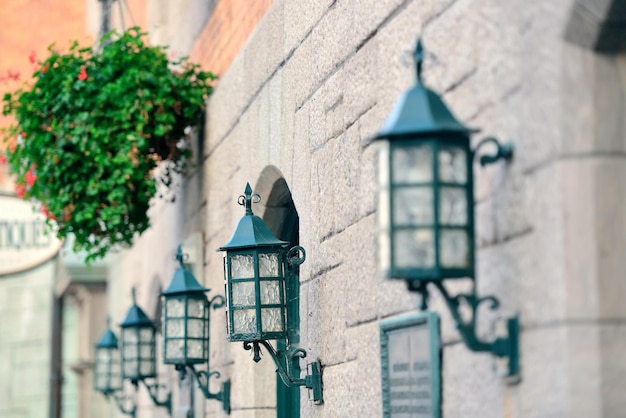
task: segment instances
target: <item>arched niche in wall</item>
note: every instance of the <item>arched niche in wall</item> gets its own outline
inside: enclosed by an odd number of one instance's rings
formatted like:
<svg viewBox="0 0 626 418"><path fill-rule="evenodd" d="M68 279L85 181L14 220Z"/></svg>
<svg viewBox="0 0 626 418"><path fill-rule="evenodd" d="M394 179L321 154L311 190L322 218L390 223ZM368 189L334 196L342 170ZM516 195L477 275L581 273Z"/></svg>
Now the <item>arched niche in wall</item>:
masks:
<svg viewBox="0 0 626 418"><path fill-rule="evenodd" d="M299 217L292 198L291 192L281 172L274 166L266 166L262 171L253 191L261 196L261 201L254 209L256 214L262 218L275 236L282 240L289 242L291 247L299 244ZM300 388L287 388L275 372L275 377L263 376L264 379L276 379L276 418L298 418L300 414ZM293 289L287 291L288 301L297 307L299 303L299 284ZM296 315L290 317L291 324L296 323L295 329L299 330L299 320L298 309L295 308ZM290 339L292 344L299 344L299 332L291 332ZM278 348L285 348L287 342L279 339L276 343Z"/></svg>

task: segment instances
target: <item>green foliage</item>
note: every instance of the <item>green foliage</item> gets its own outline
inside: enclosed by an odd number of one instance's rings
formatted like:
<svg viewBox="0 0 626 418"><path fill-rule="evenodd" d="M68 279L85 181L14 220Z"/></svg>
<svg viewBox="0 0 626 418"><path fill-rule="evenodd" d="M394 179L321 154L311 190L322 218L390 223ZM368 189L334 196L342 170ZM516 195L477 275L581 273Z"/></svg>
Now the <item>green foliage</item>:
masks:
<svg viewBox="0 0 626 418"><path fill-rule="evenodd" d="M202 119L206 101L212 90L210 83L216 77L184 59L169 63L165 47L150 47L137 27L120 35L110 34L101 39L102 48L98 51L73 44L66 54L49 47L50 56L41 63L32 84L4 97L4 115L14 115L17 123L5 131L8 143L7 162L17 181L18 194L41 202L50 217L56 220L59 237L75 234L75 249L88 252L87 262L103 256L113 245L132 245L133 237L149 228L148 208L159 181L169 187L173 173L183 173L190 152L178 146L185 137L185 128L199 124Z"/></svg>

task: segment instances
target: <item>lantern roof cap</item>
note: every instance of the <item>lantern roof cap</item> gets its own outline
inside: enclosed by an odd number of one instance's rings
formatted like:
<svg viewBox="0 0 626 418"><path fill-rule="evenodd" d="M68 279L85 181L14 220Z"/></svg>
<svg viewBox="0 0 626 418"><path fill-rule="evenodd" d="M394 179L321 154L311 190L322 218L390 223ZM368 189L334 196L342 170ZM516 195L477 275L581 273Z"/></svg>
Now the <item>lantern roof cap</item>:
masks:
<svg viewBox="0 0 626 418"><path fill-rule="evenodd" d="M424 86L422 82L422 67L424 54L421 41L418 40L414 54L416 65L417 82L415 86L401 95L381 130L377 133L373 140L386 139L390 140L411 138L445 134L456 134L467 135L479 131L467 127L457 120L438 94Z"/></svg>
<svg viewBox="0 0 626 418"><path fill-rule="evenodd" d="M110 319L107 319L107 328L104 332L99 340L96 345L96 348L100 348L117 349L118 347L118 340L116 336L110 328Z"/></svg>
<svg viewBox="0 0 626 418"><path fill-rule="evenodd" d="M136 298L135 289L133 286L132 293L133 305L130 307L124 320L120 325L121 328L137 328L149 326L155 328L154 323L136 303Z"/></svg>
<svg viewBox="0 0 626 418"><path fill-rule="evenodd" d="M191 271L186 268L184 262L186 255L183 254L181 246L178 246L176 258L179 263L179 267L176 271L167 289L161 293L165 296L181 294L204 293L210 290L210 289L203 287L197 280Z"/></svg>
<svg viewBox="0 0 626 418"><path fill-rule="evenodd" d="M260 202L260 196L257 194L252 194L252 190L249 183L247 183L244 195L241 195L238 200L239 204L245 207L246 213L240 220L228 243L218 249L218 251L262 247L285 247L290 243L278 239L269 229L264 221L259 217L253 214L251 207L252 203L256 203Z"/></svg>

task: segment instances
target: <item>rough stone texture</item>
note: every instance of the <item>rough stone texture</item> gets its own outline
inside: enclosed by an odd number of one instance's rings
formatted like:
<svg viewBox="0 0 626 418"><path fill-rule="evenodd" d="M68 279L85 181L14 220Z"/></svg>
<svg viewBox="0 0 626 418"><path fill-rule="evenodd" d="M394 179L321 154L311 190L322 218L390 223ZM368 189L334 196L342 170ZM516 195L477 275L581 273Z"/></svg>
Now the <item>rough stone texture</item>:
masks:
<svg viewBox="0 0 626 418"><path fill-rule="evenodd" d="M323 366L325 404L313 407L301 390L302 418L377 417L381 415L379 320L416 311L420 296L407 292L405 282L382 279L377 271L375 184L378 146L368 142L381 126L399 94L415 82L414 68L409 58L417 37L422 36L427 52L424 67L425 82L441 94L462 123L483 129L473 143L492 135L516 145L514 160L485 168L475 165L478 294L498 296L501 310L479 309L478 334L484 340L493 339L493 324L499 316L520 313L522 382L510 387L494 373L494 357L470 352L463 344L441 297L433 289L430 308L440 312L443 349L443 409L445 417L623 417L624 402L619 390L626 380L624 326L626 219L624 215L626 164L626 57L595 55L563 41L572 0L539 1L457 0L314 1L276 0L220 81L209 102L201 168L185 184L183 203L154 209L155 227L140 239L132 252L122 255L110 293L125 296L110 304L116 318L123 315L130 285L137 283L141 302L150 305L146 278L156 274L166 283L173 265L170 259L154 261L154 242L174 244L194 231L203 232L203 284L221 294L223 287L223 255L214 250L227 242L243 211L235 202L248 181L257 190L271 190L273 185L261 173L269 167L284 177L299 216L299 242L308 252L300 271L300 346L308 351L307 359L320 358ZM241 345L225 342L225 319L221 311L215 313L211 331L211 366L232 379L233 417L275 417L275 369L268 358L255 365ZM224 417L217 402L205 402L205 416ZM460 280L450 285L451 292L468 292L470 283ZM257 212L273 204L266 195Z"/></svg>

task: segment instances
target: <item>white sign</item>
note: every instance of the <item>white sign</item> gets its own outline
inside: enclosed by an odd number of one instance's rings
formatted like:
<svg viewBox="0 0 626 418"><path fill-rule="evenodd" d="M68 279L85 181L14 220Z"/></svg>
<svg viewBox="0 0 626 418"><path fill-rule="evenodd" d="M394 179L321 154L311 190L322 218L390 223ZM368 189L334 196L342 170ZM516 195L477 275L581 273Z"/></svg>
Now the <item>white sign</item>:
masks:
<svg viewBox="0 0 626 418"><path fill-rule="evenodd" d="M34 208L32 204L13 196L0 195L0 275L6 275L21 272L38 266L53 258L60 250L62 243L56 236L55 232L47 225L45 216Z"/></svg>

